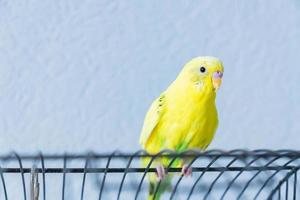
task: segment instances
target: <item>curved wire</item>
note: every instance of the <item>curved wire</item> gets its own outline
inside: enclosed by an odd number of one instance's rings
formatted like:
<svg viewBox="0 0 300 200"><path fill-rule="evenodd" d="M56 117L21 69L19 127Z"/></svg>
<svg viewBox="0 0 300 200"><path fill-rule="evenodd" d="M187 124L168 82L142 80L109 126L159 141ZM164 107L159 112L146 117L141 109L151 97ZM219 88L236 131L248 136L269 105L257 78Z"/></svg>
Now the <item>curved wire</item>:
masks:
<svg viewBox="0 0 300 200"><path fill-rule="evenodd" d="M268 183L280 170L281 169L279 169L275 171L264 183L260 189L257 193L254 198L254 200L256 200L259 195L264 188ZM283 167L284 167L291 163L297 159L298 159L300 158L296 157L292 159L288 162L283 165Z"/></svg>
<svg viewBox="0 0 300 200"><path fill-rule="evenodd" d="M204 196L203 200L206 200L208 198L209 194L212 190L215 184L219 178L223 175L226 170L227 167L228 168L234 163L234 162L238 160L237 156L236 158L233 159L226 165L226 168L225 167L214 180L211 184L208 190Z"/></svg>
<svg viewBox="0 0 300 200"><path fill-rule="evenodd" d="M252 176L250 180L248 180L246 184L241 191L238 196L237 199L240 199L241 197L252 182L263 170L263 167L267 167L269 166L265 165L259 169L257 169L257 172ZM270 172L268 171L264 171L264 173Z"/></svg>
<svg viewBox="0 0 300 200"><path fill-rule="evenodd" d="M293 169L288 173L287 173L285 177L283 177L283 178L274 189L273 189L268 197L268 199L271 199L272 197L275 193L282 185L285 181L287 185L287 189L288 187L288 182L287 182L290 177L296 173L297 173L297 172L300 168L300 167L296 167Z"/></svg>
<svg viewBox="0 0 300 200"><path fill-rule="evenodd" d="M26 187L25 183L24 172L21 159L19 155L15 152L13 153L16 158L17 158L19 165L21 173L22 181L23 188L24 200L26 200Z"/></svg>
<svg viewBox="0 0 300 200"><path fill-rule="evenodd" d="M243 194L246 190L250 184L262 171L257 171L249 181L247 181L246 185L244 187L241 191L237 198L238 199L240 199ZM273 163L277 160L281 158L281 157L282 156L278 155L275 157L263 166L263 167L267 167ZM223 193L223 196L225 196L225 193Z"/></svg>
<svg viewBox="0 0 300 200"><path fill-rule="evenodd" d="M100 200L102 195L103 190L106 178L107 173L110 163L111 160L113 156L117 153L119 152L115 151L108 157L108 159L105 170L103 177L101 186L99 194L99 198L98 199Z"/></svg>
<svg viewBox="0 0 300 200"><path fill-rule="evenodd" d="M227 186L224 192L221 197L221 199L225 198L226 193L228 192L230 188L234 183L239 176L249 167L258 160L261 158L259 157L257 157L255 158L248 163L247 164L244 168L240 170L238 174L233 178ZM239 199L239 198L240 197L236 198Z"/></svg>
<svg viewBox="0 0 300 200"><path fill-rule="evenodd" d="M206 168L201 174L195 182L192 187L188 196L187 200L189 200L191 197L196 186L204 174L211 165L222 156L220 155L217 156L208 164Z"/></svg>
<svg viewBox="0 0 300 200"><path fill-rule="evenodd" d="M63 178L62 193L62 200L66 199L65 198L65 189L66 175L67 160L67 154L65 153L63 157Z"/></svg>
<svg viewBox="0 0 300 200"><path fill-rule="evenodd" d="M228 152L227 152L220 150L211 150L203 152L203 153L196 149L197 150L190 150L186 152L193 151L191 152L197 154L197 156L189 163L188 167L189 167L194 163L196 159L203 156L204 157L203 155L212 155L216 156L216 155L220 154L228 156L233 156L233 157L237 156L240 157L244 157L244 155L242 156L237 155L238 153L245 154L245 155L250 153L251 152L241 149L232 150ZM176 191L179 184L183 178L183 175L181 175L181 176L176 183L172 191L170 198L170 200L175 196Z"/></svg>
<svg viewBox="0 0 300 200"><path fill-rule="evenodd" d="M122 189L126 176L128 172L128 170L134 157L137 155L142 154L140 153L145 153L145 151L143 150L141 150L136 152L130 157L125 169L120 185L118 192L117 199L118 200L120 199L120 197Z"/></svg>
<svg viewBox="0 0 300 200"><path fill-rule="evenodd" d="M0 174L3 187L5 200L7 200L8 199L7 194L6 186L5 181L2 170L1 165L0 168Z"/></svg>
<svg viewBox="0 0 300 200"><path fill-rule="evenodd" d="M92 156L92 153L88 153L88 157L87 155L84 168L83 177L81 191L81 200L83 200L85 185L86 176L88 164L89 164L90 157Z"/></svg>
<svg viewBox="0 0 300 200"><path fill-rule="evenodd" d="M182 174L177 181L174 187L173 188L172 192L170 196L170 200L172 200L174 197L178 187L180 183L184 176L183 174ZM194 157L188 165L187 167L190 168L192 165L201 155L198 154L196 157ZM199 152L197 151L190 150L193 152L191 153L195 153L195 154ZM182 152L185 153L187 152Z"/></svg>
<svg viewBox="0 0 300 200"><path fill-rule="evenodd" d="M234 159L229 162L229 163L220 173L215 179L212 183L210 187L204 197L204 199L207 199L208 196L218 179L223 175L227 168L228 168L237 160L238 160L242 161L245 165L244 169L245 169L251 165L253 163L257 161L260 157L258 157L253 160L249 163L246 162L245 157L242 157L237 155ZM233 149L232 154L233 152L237 154L242 153L245 151L242 149L236 149L238 150L234 150ZM265 152L265 150L257 150L257 152ZM231 181L231 183L229 187L233 184L234 181L235 180ZM238 176L237 174L236 179Z"/></svg>

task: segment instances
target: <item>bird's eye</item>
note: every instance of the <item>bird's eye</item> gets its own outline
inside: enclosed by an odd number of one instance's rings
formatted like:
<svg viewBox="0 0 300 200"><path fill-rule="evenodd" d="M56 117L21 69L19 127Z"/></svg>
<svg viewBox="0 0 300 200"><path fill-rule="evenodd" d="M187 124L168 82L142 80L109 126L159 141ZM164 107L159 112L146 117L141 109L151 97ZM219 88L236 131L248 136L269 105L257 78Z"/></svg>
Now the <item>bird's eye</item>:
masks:
<svg viewBox="0 0 300 200"><path fill-rule="evenodd" d="M202 73L206 72L206 68L202 66L200 68L200 72Z"/></svg>

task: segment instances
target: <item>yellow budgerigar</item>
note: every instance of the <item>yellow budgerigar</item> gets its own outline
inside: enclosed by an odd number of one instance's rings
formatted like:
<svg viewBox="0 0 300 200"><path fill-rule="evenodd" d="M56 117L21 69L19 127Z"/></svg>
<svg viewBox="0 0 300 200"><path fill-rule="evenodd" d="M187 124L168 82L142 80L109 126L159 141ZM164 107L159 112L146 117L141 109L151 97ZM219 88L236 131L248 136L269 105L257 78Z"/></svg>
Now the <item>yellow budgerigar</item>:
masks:
<svg viewBox="0 0 300 200"><path fill-rule="evenodd" d="M216 93L221 84L224 69L221 61L214 57L207 56L203 57L198 57L193 59L186 64L176 79L152 104L146 115L140 138L140 143L145 150L149 153L157 153L164 149L170 149L179 152L189 149L194 149L205 150L212 140L218 125L218 116L215 101L216 97ZM149 195L148 199L154 199L154 192L155 193L158 180L162 180L160 186L155 196L155 199L158 200L163 192L170 186L170 176L167 176L165 170L167 163L162 162L154 164L158 173L149 175L150 184L149 185ZM191 168L188 168L186 163L182 162L180 167L182 167L182 172L186 177L192 173ZM147 166L148 159L143 161L144 166Z"/></svg>

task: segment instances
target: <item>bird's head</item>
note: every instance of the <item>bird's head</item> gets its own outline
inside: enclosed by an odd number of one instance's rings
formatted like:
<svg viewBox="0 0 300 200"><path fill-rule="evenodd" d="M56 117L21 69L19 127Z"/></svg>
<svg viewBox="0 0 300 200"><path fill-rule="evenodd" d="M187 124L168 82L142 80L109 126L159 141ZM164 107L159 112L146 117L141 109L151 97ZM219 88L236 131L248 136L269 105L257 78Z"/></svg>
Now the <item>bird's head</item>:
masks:
<svg viewBox="0 0 300 200"><path fill-rule="evenodd" d="M206 56L202 57L198 57L193 59L186 64L181 72L179 77L185 81L194 85L199 91L203 91L203 90L216 92L219 88L222 82L223 72L224 74L224 69L221 61L217 58L209 56Z"/></svg>

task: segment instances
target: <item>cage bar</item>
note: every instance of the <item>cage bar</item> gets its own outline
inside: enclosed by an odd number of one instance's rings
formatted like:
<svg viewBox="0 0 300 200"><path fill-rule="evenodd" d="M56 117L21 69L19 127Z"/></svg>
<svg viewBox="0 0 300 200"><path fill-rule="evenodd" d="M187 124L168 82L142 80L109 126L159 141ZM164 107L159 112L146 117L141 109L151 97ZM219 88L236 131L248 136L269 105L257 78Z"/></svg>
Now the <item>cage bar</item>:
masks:
<svg viewBox="0 0 300 200"><path fill-rule="evenodd" d="M290 150L280 150L276 151L266 150L255 150L251 151L239 149L230 151L212 150L203 152L192 150L180 153L169 150L165 150L155 154L149 154L143 150L132 153L124 153L116 151L111 153L97 153L91 152L84 154L70 154L44 155L40 153L33 155L26 155L11 153L0 156L0 199L19 199L42 200L59 198L63 199L72 199L71 194L76 193L82 199L145 199L147 195L148 175L156 172L155 165L163 159L167 172L172 176L172 188L164 193L161 199L289 199L297 199L300 191L297 176L300 166L300 151ZM193 171L193 178L187 178L180 174L182 167L173 164L180 160L188 160L188 165ZM141 160L146 158L150 159L146 165L141 165ZM155 190L155 196L160 186L160 181ZM10 186L14 183L19 186ZM30 183L28 187L25 182Z"/></svg>

